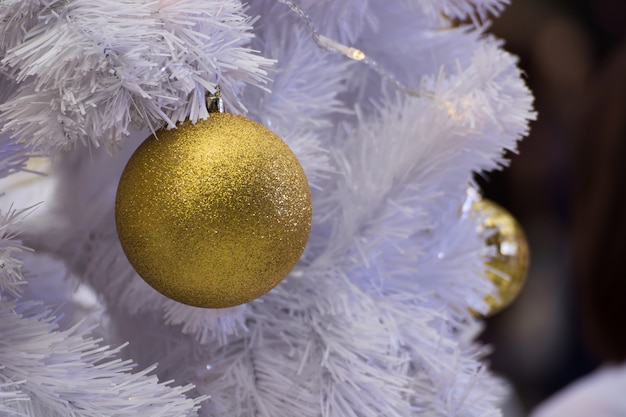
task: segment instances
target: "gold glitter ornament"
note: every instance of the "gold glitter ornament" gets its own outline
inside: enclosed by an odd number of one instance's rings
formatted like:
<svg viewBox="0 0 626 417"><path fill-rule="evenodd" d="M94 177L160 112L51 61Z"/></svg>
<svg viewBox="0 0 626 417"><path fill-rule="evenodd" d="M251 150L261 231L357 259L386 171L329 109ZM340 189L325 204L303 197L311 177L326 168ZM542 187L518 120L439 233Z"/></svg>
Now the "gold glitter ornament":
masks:
<svg viewBox="0 0 626 417"><path fill-rule="evenodd" d="M497 297L488 294L485 299L490 308L487 315L494 315L512 303L517 297L524 283L529 264L529 250L526 238L522 228L512 215L502 207L494 202L487 199L481 199L473 204L472 209L486 215L482 226L493 231L486 240L486 245L495 247L495 255L486 262L486 274L489 280L493 282L497 288Z"/></svg>
<svg viewBox="0 0 626 417"><path fill-rule="evenodd" d="M144 141L131 157L121 177L117 193L115 212L118 235L125 254L137 273L151 286L168 297L188 305L209 308L224 308L246 303L268 292L282 280L296 264L305 247L311 227L312 206L309 186L303 170L296 157L285 143L267 128L245 117L223 113L211 113L208 120L200 120L196 124L186 121L173 130L161 130Z"/></svg>

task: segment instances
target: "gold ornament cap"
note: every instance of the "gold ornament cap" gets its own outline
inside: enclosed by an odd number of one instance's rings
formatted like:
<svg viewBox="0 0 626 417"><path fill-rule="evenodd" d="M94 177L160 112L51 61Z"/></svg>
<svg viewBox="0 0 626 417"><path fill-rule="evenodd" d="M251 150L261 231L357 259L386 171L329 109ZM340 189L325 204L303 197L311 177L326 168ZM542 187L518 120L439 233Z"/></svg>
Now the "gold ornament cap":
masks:
<svg viewBox="0 0 626 417"><path fill-rule="evenodd" d="M209 308L224 308L246 303L268 292L288 274L298 261L307 243L312 221L312 204L309 186L304 171L294 154L282 140L267 128L245 117L226 113L211 113L209 120L201 120L194 124L186 121L173 130L161 130L144 141L131 157L121 177L117 193L115 210L117 230L123 250L134 269L153 288L176 301L193 306Z"/></svg>
<svg viewBox="0 0 626 417"><path fill-rule="evenodd" d="M513 216L501 206L488 199L481 199L473 204L472 209L486 216L483 222L483 228L493 231L486 240L486 245L495 247L495 255L486 262L486 275L489 280L494 283L497 289L497 298L490 294L486 295L485 300L489 306L488 316L496 314L508 306L517 298L524 284L529 265L529 247L523 229Z"/></svg>

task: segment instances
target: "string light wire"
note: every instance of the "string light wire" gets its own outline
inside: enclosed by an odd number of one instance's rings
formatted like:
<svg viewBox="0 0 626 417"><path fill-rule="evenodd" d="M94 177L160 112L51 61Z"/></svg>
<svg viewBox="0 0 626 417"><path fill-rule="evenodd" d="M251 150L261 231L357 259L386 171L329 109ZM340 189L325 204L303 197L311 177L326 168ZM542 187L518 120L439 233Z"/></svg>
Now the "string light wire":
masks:
<svg viewBox="0 0 626 417"><path fill-rule="evenodd" d="M305 22L307 28L311 34L313 40L318 47L330 53L337 53L356 61L362 62L391 84L396 89L412 97L425 97L434 98L433 94L426 91L413 89L405 85L390 73L383 68L380 64L365 54L362 50L342 44L327 37L319 33L312 20L305 11L297 3L292 0L277 0L281 3L287 6Z"/></svg>

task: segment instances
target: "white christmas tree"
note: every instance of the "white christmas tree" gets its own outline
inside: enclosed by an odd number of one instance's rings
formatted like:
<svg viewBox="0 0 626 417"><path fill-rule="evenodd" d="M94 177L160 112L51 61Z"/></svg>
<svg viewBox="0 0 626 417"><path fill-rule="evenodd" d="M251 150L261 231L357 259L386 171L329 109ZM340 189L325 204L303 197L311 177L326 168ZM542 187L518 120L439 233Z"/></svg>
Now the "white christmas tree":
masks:
<svg viewBox="0 0 626 417"><path fill-rule="evenodd" d="M497 416L505 385L489 373L482 361L487 350L473 341L477 320L470 311L487 312L486 295L496 290L483 273L488 254L481 217L463 210L473 173L506 166L505 150L514 150L533 116L532 99L512 56L502 50L502 43L485 32L486 22L502 10L504 0L400 0L392 4L381 0L251 0L247 6L234 0L4 0L0 2L1 134L0 172L7 195L0 226L0 416L225 416L294 417ZM114 216L115 194L123 166L139 143L158 128L209 117L204 98L219 86L228 112L243 114L269 127L289 145L306 171L313 198L313 223L307 247L296 267L279 286L255 301L230 309L202 309L181 304L156 292L133 271L118 242ZM52 158L46 179L16 186L12 179L36 154ZM91 289L97 296L97 306L86 307L68 284ZM347 44L367 53L366 58L348 50L361 63L330 52L343 49Z"/></svg>

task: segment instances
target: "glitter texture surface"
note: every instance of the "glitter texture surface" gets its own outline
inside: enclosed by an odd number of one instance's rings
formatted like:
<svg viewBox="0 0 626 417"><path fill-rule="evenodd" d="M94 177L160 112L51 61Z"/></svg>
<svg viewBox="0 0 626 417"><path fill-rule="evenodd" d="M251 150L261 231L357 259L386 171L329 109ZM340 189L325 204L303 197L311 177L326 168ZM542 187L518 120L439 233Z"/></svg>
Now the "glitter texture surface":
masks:
<svg viewBox="0 0 626 417"><path fill-rule="evenodd" d="M312 208L309 186L303 170L294 154L280 138L263 126L245 117L223 113L212 113L208 120L201 120L194 124L187 121L174 130L162 130L142 143L130 159L123 173L118 187L115 212L118 235L126 256L139 275L156 290L179 302L197 307L220 308L233 306L248 302L268 292L290 272L303 252L311 228Z"/></svg>

